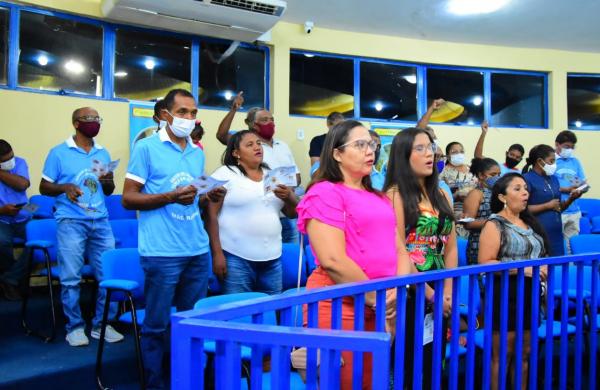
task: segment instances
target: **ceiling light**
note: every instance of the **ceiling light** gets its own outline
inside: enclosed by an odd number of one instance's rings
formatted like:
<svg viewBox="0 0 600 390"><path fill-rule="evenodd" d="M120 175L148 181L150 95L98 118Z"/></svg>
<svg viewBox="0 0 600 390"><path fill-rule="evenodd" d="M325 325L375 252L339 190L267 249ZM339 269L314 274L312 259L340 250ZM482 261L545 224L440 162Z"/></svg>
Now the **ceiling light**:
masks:
<svg viewBox="0 0 600 390"><path fill-rule="evenodd" d="M448 12L458 15L471 15L491 13L497 11L506 5L511 0L449 0L447 6Z"/></svg>
<svg viewBox="0 0 600 390"><path fill-rule="evenodd" d="M65 68L68 72L76 74L80 74L83 73L84 69L83 65L80 63L74 60L70 60L64 64Z"/></svg>
<svg viewBox="0 0 600 390"><path fill-rule="evenodd" d="M383 103L379 102L376 102L374 106L376 111L381 112L384 107Z"/></svg>
<svg viewBox="0 0 600 390"><path fill-rule="evenodd" d="M224 92L224 98L229 101L230 100L231 100L233 96L233 92L229 90Z"/></svg>
<svg viewBox="0 0 600 390"><path fill-rule="evenodd" d="M406 75L408 76L403 76L404 80L411 84L416 84L417 82L417 76L415 75Z"/></svg>
<svg viewBox="0 0 600 390"><path fill-rule="evenodd" d="M146 61L145 59L144 65L146 68L146 69L150 70L154 69L154 68L156 65L155 61L151 59L147 59Z"/></svg>
<svg viewBox="0 0 600 390"><path fill-rule="evenodd" d="M474 119L469 119L467 123L469 125L473 125L476 123L472 120Z"/></svg>
<svg viewBox="0 0 600 390"><path fill-rule="evenodd" d="M49 61L47 56L42 54L38 56L37 60L40 66L46 66L47 65Z"/></svg>
<svg viewBox="0 0 600 390"><path fill-rule="evenodd" d="M475 96L472 101L472 102L475 106L479 106L481 105L483 100L481 96Z"/></svg>
<svg viewBox="0 0 600 390"><path fill-rule="evenodd" d="M304 53L304 56L310 58L314 57L314 54L312 54Z"/></svg>
<svg viewBox="0 0 600 390"><path fill-rule="evenodd" d="M114 76L117 77L125 77L129 74L127 72L123 71L119 71L115 72Z"/></svg>
<svg viewBox="0 0 600 390"><path fill-rule="evenodd" d="M575 126L578 128L581 128L582 126L582 122L578 120L575 122Z"/></svg>

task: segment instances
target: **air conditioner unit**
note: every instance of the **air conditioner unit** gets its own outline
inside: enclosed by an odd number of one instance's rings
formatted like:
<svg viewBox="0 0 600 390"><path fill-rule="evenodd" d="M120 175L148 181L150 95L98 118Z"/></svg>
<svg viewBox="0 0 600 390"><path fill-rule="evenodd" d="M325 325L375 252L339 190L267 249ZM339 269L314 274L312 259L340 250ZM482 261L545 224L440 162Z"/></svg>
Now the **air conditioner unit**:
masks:
<svg viewBox="0 0 600 390"><path fill-rule="evenodd" d="M103 0L101 6L102 12L106 18L122 23L173 31L196 35L210 36L238 41L252 42L271 29L282 16L286 8L286 2L281 0Z"/></svg>

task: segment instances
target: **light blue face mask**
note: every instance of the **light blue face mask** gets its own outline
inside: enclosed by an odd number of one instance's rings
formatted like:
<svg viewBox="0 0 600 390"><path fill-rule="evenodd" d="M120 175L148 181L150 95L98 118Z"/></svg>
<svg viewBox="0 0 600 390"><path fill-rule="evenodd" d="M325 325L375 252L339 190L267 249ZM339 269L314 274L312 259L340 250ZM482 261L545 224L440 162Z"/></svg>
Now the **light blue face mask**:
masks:
<svg viewBox="0 0 600 390"><path fill-rule="evenodd" d="M500 176L498 175L496 176L489 177L485 179L485 184L486 182L487 187L491 189L500 178Z"/></svg>

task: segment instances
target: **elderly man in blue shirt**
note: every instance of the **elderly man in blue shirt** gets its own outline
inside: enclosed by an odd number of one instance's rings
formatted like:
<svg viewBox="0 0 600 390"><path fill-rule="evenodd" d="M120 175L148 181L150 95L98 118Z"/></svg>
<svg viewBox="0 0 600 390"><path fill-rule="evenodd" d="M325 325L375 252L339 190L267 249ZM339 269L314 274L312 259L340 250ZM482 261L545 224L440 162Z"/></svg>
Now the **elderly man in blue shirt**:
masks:
<svg viewBox="0 0 600 390"><path fill-rule="evenodd" d="M192 183L204 173L205 156L203 151L190 138L198 111L194 97L190 92L182 89L176 89L169 92L164 100L167 123L154 135L139 141L135 146L128 166L123 193L123 204L126 208L139 210L139 251L145 278L144 290L146 303L141 339L147 389L161 389L166 387L162 368L170 320L171 306L174 302L178 311L192 309L196 301L206 296L210 264L208 236L201 218L200 207L210 200L216 201L224 196L225 191L222 187L214 189L201 198Z"/></svg>
<svg viewBox="0 0 600 390"><path fill-rule="evenodd" d="M13 244L15 239L25 240L25 226L30 217L29 213L21 208L27 203L26 189L30 186L28 167L24 159L15 156L11 145L1 138L0 143L0 289L8 300L19 300L21 296L18 287L25 275L27 262L26 250L15 261Z"/></svg>
<svg viewBox="0 0 600 390"><path fill-rule="evenodd" d="M105 203L105 196L111 195L115 188L112 171L98 177L93 168L99 163L107 165L111 162L109 152L93 140L99 132L102 120L96 110L90 107L82 107L72 113L72 123L76 133L68 137L65 141L51 149L44 164L40 186L40 194L56 197L54 216L57 222L57 250L60 269L61 297L64 312L67 319L66 329L67 333L66 339L70 346L83 346L89 344L79 305L81 279L85 256L94 270L94 274L97 280L102 280L101 254L108 250L114 249L115 243ZM97 340L100 336L100 329L106 293L104 289L98 289L95 315L92 322L91 336ZM106 329L105 340L109 342L119 342L124 337L109 325ZM116 306L112 306L112 312L116 312Z"/></svg>

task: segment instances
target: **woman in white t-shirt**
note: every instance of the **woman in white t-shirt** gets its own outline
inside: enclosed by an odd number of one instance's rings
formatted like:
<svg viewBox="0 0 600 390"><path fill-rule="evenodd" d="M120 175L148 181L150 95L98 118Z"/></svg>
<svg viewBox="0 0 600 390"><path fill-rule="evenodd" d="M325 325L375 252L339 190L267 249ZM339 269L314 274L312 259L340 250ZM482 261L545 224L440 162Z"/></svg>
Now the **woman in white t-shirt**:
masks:
<svg viewBox="0 0 600 390"><path fill-rule="evenodd" d="M282 251L281 226L279 215L280 211L290 218L296 217L296 207L298 200L291 187L279 186L272 191L265 193L264 178L269 168L263 162L263 152L261 142L255 133L247 130L235 133L229 140L223 158L223 165L213 173L212 178L229 181L223 186L228 190L222 201L209 204L207 224L213 260L213 272L221 280L224 293L232 293L256 291L272 294L280 293L282 289L282 269L280 259Z"/></svg>

